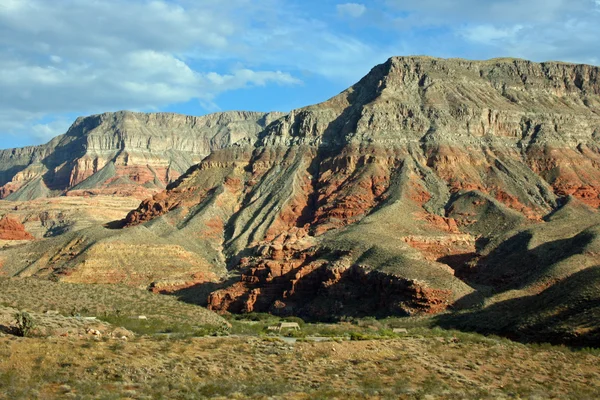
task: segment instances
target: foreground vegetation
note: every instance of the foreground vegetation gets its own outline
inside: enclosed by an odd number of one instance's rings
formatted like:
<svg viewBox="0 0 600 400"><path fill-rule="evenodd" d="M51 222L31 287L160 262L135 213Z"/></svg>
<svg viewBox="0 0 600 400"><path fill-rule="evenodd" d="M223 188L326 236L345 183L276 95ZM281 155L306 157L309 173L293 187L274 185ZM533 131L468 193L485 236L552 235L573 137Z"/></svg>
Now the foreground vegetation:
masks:
<svg viewBox="0 0 600 400"><path fill-rule="evenodd" d="M274 398L297 399L338 398L416 399L493 398L536 398L587 399L600 398L600 349L573 349L545 344L519 344L503 338L434 327L435 319L427 318L347 319L334 324L306 323L297 317L283 318L265 314L228 315L225 320L200 307L182 303L171 297L113 285L76 285L26 279L0 281L0 399L121 399ZM271 329L283 321L296 322L302 329L278 332Z"/></svg>
<svg viewBox="0 0 600 400"><path fill-rule="evenodd" d="M174 297L157 295L144 290L121 285L104 285L74 284L62 282L55 282L33 278L17 279L0 278L0 306L42 313L55 312L65 316L93 317L144 334L149 334L167 331L193 331L197 329L203 330L207 326L220 326L225 322L222 318L204 308L178 301ZM139 320L134 317L148 317L144 320Z"/></svg>
<svg viewBox="0 0 600 400"><path fill-rule="evenodd" d="M426 336L376 340L285 343L278 339L254 337L215 337L175 339L160 337L138 337L129 341L83 338L21 338L12 336L0 338L0 399L46 399L50 398L107 399L133 398L137 399L254 398L395 398L418 399L430 394L437 398L536 398L591 399L600 397L600 368L598 355L591 352L574 352L565 348L546 346L529 346L493 338L474 339L437 336L438 331Z"/></svg>

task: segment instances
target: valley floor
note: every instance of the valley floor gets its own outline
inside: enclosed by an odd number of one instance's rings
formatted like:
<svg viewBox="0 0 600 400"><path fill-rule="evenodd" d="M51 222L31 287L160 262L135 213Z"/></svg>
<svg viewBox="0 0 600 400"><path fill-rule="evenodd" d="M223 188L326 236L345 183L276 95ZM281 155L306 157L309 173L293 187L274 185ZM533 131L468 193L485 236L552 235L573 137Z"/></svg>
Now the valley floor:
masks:
<svg viewBox="0 0 600 400"><path fill-rule="evenodd" d="M480 398L583 399L600 398L600 352L593 350L574 351L563 347L518 344L505 339L485 337L473 334L444 334L442 330L435 329L392 339L368 340L338 340L315 342L304 339L291 343L270 336L240 336L185 338L162 336L139 336L129 340L102 338L89 336L75 337L23 338L7 335L0 338L0 399L43 399L62 398L85 399L123 399L269 398L308 399L322 398L429 399Z"/></svg>

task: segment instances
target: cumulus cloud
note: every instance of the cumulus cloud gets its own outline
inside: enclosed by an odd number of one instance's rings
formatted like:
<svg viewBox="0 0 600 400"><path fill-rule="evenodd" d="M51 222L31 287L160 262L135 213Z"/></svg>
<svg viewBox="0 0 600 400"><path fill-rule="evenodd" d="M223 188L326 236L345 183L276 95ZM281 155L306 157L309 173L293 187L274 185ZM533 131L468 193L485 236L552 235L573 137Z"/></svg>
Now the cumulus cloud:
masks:
<svg viewBox="0 0 600 400"><path fill-rule="evenodd" d="M339 4L336 6L338 14L342 16L346 16L354 18L358 18L362 16L366 12L367 8L363 4L355 3L345 3L343 4Z"/></svg>
<svg viewBox="0 0 600 400"><path fill-rule="evenodd" d="M73 113L83 114L121 109L155 110L165 106L195 99L204 104L210 104L220 93L250 86L279 85L295 85L302 82L290 72L281 70L287 64L278 62L275 54L267 55L270 63L261 62L261 52L270 50L262 45L257 47L248 37L267 36L276 26L266 26L271 21L279 21L284 28L286 15L274 15L273 10L282 9L280 0L231 0L225 3L215 0L196 2L187 1L107 0L100 2L84 2L77 0L1 0L0 7L0 106L4 118L0 118L0 135L11 133L26 134L38 141L57 131L62 124L35 123L44 117L59 119L62 114Z"/></svg>

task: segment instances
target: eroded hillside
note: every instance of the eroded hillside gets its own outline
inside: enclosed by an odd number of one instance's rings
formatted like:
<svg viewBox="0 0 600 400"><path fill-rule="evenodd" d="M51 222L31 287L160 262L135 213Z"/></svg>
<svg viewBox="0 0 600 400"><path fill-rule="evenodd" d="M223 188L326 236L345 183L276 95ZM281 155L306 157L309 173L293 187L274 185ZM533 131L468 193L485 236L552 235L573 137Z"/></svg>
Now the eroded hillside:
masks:
<svg viewBox="0 0 600 400"><path fill-rule="evenodd" d="M546 295L551 288L569 287L573 297L585 289L585 282L573 276L597 265L600 193L600 84L597 67L506 59L481 62L414 57L398 57L378 66L352 88L323 103L297 110L270 123L257 137L215 150L165 190L149 198L127 216L123 230L93 229L0 253L7 275L49 276L69 281L96 282L99 276L136 285L151 285L155 291L198 291L198 302L206 302L212 310L241 312L262 311L321 319L361 315L409 315L496 306L503 302ZM584 336L596 333L598 326L583 328L589 319L576 317L579 312L598 316L598 306L570 311L573 323L566 334ZM17 260L16 251L27 255Z"/></svg>
<svg viewBox="0 0 600 400"><path fill-rule="evenodd" d="M55 138L45 145L0 151L0 198L11 200L28 200L64 194L71 196L97 194L144 197L161 190L212 151L245 140L252 140L271 120L281 115L276 113L228 112L196 117L167 113L148 114L128 112L117 112L78 118L65 134Z"/></svg>

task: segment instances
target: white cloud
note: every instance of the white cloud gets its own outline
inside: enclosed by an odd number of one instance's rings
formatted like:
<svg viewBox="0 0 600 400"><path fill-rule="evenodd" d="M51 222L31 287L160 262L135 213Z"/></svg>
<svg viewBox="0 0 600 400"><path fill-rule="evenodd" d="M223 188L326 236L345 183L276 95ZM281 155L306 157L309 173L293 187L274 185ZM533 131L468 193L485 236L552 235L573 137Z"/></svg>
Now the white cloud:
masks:
<svg viewBox="0 0 600 400"><path fill-rule="evenodd" d="M0 123L0 134L10 132L44 138L60 126L34 122L43 117L45 121L66 114L86 114L120 109L157 110L168 105L196 99L202 104L215 108L214 100L220 93L250 86L281 85L295 85L301 83L297 75L304 71L351 84L383 57L369 45L354 38L335 33L328 24L306 13L304 5L284 0L202 0L114 0L92 1L68 0L0 0L0 109L4 110ZM345 8L352 16L363 12L364 5L348 3Z"/></svg>
<svg viewBox="0 0 600 400"><path fill-rule="evenodd" d="M94 113L120 109L159 110L173 104L196 100L206 108L219 109L219 94L245 87L300 84L299 78L317 76L342 88L355 82L376 64L393 55L414 54L476 58L514 56L541 61L549 59L578 62L597 63L600 52L600 0L418 0L378 0L371 2L331 2L338 5L328 15L319 7L300 0L108 0L97 1L64 0L0 0L0 134L12 133L40 138L61 127L58 122L66 115Z"/></svg>
<svg viewBox="0 0 600 400"><path fill-rule="evenodd" d="M592 11L598 10L599 0L458 0L451 2L440 0L421 0L417 2L405 0L386 0L386 4L391 7L392 13L396 15L395 25L404 31L419 30L439 31L439 43L433 48L443 53L442 46L452 46L463 54L452 54L477 58L507 56L520 57L536 61L559 60L570 62L597 63L600 47L597 38L600 34L600 14Z"/></svg>
<svg viewBox="0 0 600 400"><path fill-rule="evenodd" d="M65 133L73 121L71 121L64 119L59 119L47 123L39 124L34 124L31 128L32 134L35 139L40 142L46 142L54 137L59 135Z"/></svg>
<svg viewBox="0 0 600 400"><path fill-rule="evenodd" d="M497 27L487 24L489 25L481 25L465 27L462 32L465 38L473 42L478 42L484 44L491 44L495 42L510 40L514 40L523 28L523 25L517 25L505 28Z"/></svg>
<svg viewBox="0 0 600 400"><path fill-rule="evenodd" d="M342 16L348 16L354 18L358 18L362 16L366 12L367 8L363 4L355 3L345 3L343 4L338 4L336 7L338 14Z"/></svg>

